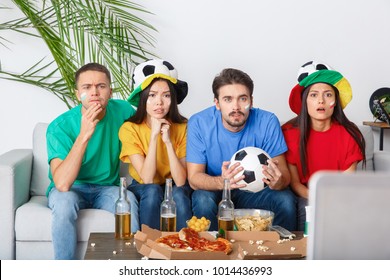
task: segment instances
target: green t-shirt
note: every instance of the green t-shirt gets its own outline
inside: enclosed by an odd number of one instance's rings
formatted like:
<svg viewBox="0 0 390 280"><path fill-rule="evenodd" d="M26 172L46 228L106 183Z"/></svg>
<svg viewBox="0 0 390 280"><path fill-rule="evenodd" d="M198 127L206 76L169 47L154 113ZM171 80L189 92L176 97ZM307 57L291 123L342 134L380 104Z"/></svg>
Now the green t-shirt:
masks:
<svg viewBox="0 0 390 280"><path fill-rule="evenodd" d="M82 162L81 168L74 184L119 185L119 166L120 164L119 157L121 146L118 135L119 130L124 121L136 112L128 102L121 100L115 100L111 99L108 103L105 117L96 126L95 131L88 143ZM57 158L64 160L69 153L80 131L81 125L81 104L56 118L49 126L46 133L48 160L49 166L52 159ZM49 178L51 182L47 190L46 196L54 186L50 167L49 169Z"/></svg>

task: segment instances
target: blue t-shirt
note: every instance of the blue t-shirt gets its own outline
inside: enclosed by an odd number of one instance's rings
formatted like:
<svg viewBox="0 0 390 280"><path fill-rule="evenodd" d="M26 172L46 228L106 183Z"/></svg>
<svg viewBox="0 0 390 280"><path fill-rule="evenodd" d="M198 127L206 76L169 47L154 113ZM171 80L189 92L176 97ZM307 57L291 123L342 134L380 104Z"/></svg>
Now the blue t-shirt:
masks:
<svg viewBox="0 0 390 280"><path fill-rule="evenodd" d="M288 150L286 145L279 121L273 113L256 108L251 109L244 128L238 132L230 132L223 126L221 112L212 106L192 116L188 121L187 150L186 162L206 165L206 173L212 176L217 176L221 175L221 167L223 161L229 161L235 152L245 147L252 146L260 148L267 152L272 158L282 154Z"/></svg>
<svg viewBox="0 0 390 280"><path fill-rule="evenodd" d="M114 100L109 100L104 118L98 122L94 132L88 143L82 162L81 168L74 184L119 185L119 154L121 149L121 145L118 134L120 128L126 119L133 115L135 111L128 102L121 100ZM72 148L74 143L80 132L81 126L81 105L79 105L61 115L51 122L47 130L46 135L48 158L48 164L53 158L65 159ZM51 181L46 193L47 195L54 186L50 167L49 169L49 178Z"/></svg>

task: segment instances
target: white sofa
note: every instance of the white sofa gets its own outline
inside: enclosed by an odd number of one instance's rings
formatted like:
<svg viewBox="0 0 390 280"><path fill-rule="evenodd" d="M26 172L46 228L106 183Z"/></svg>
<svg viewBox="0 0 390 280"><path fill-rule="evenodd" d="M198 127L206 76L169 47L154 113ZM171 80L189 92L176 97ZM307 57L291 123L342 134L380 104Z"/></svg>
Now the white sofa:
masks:
<svg viewBox="0 0 390 280"><path fill-rule="evenodd" d="M33 149L20 149L10 151L0 156L0 230L1 234L0 243L0 259L53 259L53 252L51 237L51 211L47 206L46 189L49 183L46 144L46 132L47 124L40 123L34 128ZM104 210L87 209L80 211L78 222L78 258L82 259L85 254L89 232L114 232L114 216ZM367 148L367 170L377 170L390 172L390 152L374 151L374 138L370 127L360 126L366 140ZM121 175L125 176L128 172L126 165L121 165Z"/></svg>
<svg viewBox="0 0 390 280"><path fill-rule="evenodd" d="M34 129L32 149L20 149L12 150L0 156L0 237L0 259L33 259L38 260L54 258L51 234L51 211L47 205L46 189L49 184L46 144L46 135L47 123L38 123ZM83 260L90 232L115 232L115 217L107 211L96 209L86 209L80 211L78 221L78 235L77 258ZM121 176L126 176L129 184L131 179L127 174L127 165L121 164Z"/></svg>

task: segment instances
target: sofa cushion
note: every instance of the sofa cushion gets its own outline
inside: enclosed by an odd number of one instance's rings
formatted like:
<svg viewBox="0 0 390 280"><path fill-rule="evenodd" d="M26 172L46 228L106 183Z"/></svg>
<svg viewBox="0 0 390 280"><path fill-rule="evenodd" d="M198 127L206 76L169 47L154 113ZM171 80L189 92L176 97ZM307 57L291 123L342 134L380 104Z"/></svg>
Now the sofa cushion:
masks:
<svg viewBox="0 0 390 280"><path fill-rule="evenodd" d="M30 201L17 209L15 219L15 223L16 241L51 241L51 210L47 205L47 198L44 196L35 196L31 197ZM107 211L98 209L84 209L79 211L79 217L77 221L78 237L78 241L87 241L89 237L90 232L115 232L115 219L113 214Z"/></svg>
<svg viewBox="0 0 390 280"><path fill-rule="evenodd" d="M17 209L15 216L15 226L16 240L29 241L51 241L51 209L47 205L47 200L46 196L33 196L29 201Z"/></svg>

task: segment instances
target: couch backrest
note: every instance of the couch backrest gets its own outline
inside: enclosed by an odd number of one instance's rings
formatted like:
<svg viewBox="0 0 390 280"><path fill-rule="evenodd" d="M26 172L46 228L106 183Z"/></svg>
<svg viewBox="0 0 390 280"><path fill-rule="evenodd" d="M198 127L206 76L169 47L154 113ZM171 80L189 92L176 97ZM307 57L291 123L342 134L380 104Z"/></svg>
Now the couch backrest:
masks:
<svg viewBox="0 0 390 280"><path fill-rule="evenodd" d="M30 191L31 195L45 195L47 188L50 183L48 176L47 150L46 147L46 132L48 125L47 123L39 123L34 127L33 138L33 162L32 173L31 186Z"/></svg>
<svg viewBox="0 0 390 280"><path fill-rule="evenodd" d="M48 170L49 166L47 160L46 135L46 131L49 123L39 123L34 127L33 138L33 160L32 175L30 193L32 195L45 195L47 188L50 183L48 176ZM127 184L130 184L132 180L129 175L128 168L128 164L121 162L120 176L125 176L127 179Z"/></svg>
<svg viewBox="0 0 390 280"><path fill-rule="evenodd" d="M50 182L48 178L48 164L47 160L46 137L46 132L48 125L47 123L38 123L35 128L33 134L33 163L32 176L31 187L30 191L31 195L45 195L48 186ZM373 162L374 140L373 133L371 127L362 125L358 126L362 133L365 139L366 143L366 170L373 170L374 168ZM128 164L121 163L120 176L125 176L127 179L127 184L131 183L132 179L129 175L128 170ZM358 171L362 170L360 162L358 166Z"/></svg>
<svg viewBox="0 0 390 280"><path fill-rule="evenodd" d="M366 147L365 152L366 150L366 169L364 170L374 170L373 154L374 152L374 138L373 134L372 129L370 126L360 125L358 125L358 127L362 133L365 140ZM362 171L362 163L360 162L357 167L357 171Z"/></svg>

